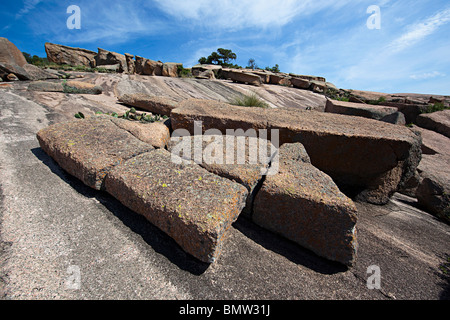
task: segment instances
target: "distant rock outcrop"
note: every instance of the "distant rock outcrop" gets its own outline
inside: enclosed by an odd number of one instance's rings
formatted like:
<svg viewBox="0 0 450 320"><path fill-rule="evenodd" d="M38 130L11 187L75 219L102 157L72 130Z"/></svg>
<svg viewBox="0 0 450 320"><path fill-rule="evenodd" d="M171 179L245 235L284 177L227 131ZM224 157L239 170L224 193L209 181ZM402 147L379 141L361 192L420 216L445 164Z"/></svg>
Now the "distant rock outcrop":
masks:
<svg viewBox="0 0 450 320"><path fill-rule="evenodd" d="M67 46L57 44L49 43L45 43L45 48L47 55L47 59L51 62L58 64L63 64L76 66L81 65L88 67L96 67L96 62L95 57L97 56L97 52L79 48L75 48Z"/></svg>

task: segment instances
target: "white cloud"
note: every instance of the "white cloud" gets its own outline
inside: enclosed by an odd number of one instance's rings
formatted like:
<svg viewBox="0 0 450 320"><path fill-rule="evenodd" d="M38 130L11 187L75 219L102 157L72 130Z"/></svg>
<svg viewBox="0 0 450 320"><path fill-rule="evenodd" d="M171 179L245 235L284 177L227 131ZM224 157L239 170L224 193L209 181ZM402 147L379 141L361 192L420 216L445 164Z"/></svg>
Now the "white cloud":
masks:
<svg viewBox="0 0 450 320"><path fill-rule="evenodd" d="M439 27L449 22L450 22L450 7L444 10L439 12L433 16L427 19L423 22L415 24L409 27L409 31L403 34L399 37L391 42L388 48L392 53L395 53L403 50L419 42L436 31Z"/></svg>
<svg viewBox="0 0 450 320"><path fill-rule="evenodd" d="M444 77L447 75L445 74L437 71L433 71L433 72L424 73L420 74L415 74L410 76L411 79L416 80L423 80L435 78L440 77Z"/></svg>
<svg viewBox="0 0 450 320"><path fill-rule="evenodd" d="M215 2L208 0L155 0L160 9L166 13L181 20L189 20L188 22L198 25L215 28L223 28L229 30L238 30L250 27L264 28L277 27L281 27L292 21L296 16L312 14L326 8L336 7L341 6L348 2L347 0L338 2L329 0L320 1L308 0L301 1L293 0L280 0L276 1L270 0L224 0L219 2Z"/></svg>

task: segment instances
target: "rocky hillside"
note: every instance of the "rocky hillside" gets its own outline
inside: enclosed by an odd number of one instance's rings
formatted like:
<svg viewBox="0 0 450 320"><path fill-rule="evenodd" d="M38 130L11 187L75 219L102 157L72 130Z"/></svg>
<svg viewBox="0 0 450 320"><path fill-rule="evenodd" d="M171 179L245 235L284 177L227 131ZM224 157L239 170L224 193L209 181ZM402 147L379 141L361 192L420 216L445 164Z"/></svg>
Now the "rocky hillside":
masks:
<svg viewBox="0 0 450 320"><path fill-rule="evenodd" d="M54 44L45 44L49 61L61 65L80 65L91 68L93 72L83 72L42 69L26 64L13 44L3 38L0 65L1 77L8 81L0 84L6 99L21 98L45 108L49 123L35 132L41 150L71 176L93 190L106 193L130 210L139 214L171 238L182 250L203 263L216 264L233 237L233 225L240 217L264 230L288 240L318 256L350 268L369 255L368 247L358 248L360 219L364 230L375 234L380 227L375 224L365 225L370 209L390 216L392 202L403 199L425 215L430 214L437 219L443 245L447 243L450 218L450 122L449 97L411 94L390 94L340 89L321 77L224 68L210 65L199 65L192 68L188 77L178 63L165 63L99 49L98 53ZM206 134L210 137L201 141L201 156L212 149L216 158L224 159L229 156L228 143L216 145L229 130L255 132L255 136L247 136L243 145L231 144L232 154L245 154L245 162L211 163L197 160L192 152L197 136ZM250 146L263 147L264 158L255 163L249 160ZM249 105L236 106L236 100L251 96L264 104L260 107ZM174 132L187 134L181 145ZM267 153L267 141L274 144L274 152ZM180 147L188 152L176 154L178 163L173 156ZM398 245L390 235L385 237ZM100 66L109 72L99 72Z"/></svg>

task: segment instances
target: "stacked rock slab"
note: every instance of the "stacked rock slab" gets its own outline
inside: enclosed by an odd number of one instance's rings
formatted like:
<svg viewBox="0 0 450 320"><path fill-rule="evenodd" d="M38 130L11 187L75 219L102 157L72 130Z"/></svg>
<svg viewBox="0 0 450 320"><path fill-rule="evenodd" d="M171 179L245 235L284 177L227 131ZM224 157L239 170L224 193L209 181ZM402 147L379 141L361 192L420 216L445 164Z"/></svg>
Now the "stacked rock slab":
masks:
<svg viewBox="0 0 450 320"><path fill-rule="evenodd" d="M211 173L192 162L183 161L178 157L174 157L164 149L155 150L153 146L140 140L132 134L133 130L123 123L129 120L111 118L110 116L96 116L89 118L53 125L38 132L37 137L42 149L70 174L78 178L87 185L98 190L105 190L131 209L143 215L151 222L169 235L187 252L202 261L210 263L215 261L219 255L228 230L243 208L247 197L247 189L239 184ZM162 137L167 136L167 132L162 132Z"/></svg>
<svg viewBox="0 0 450 320"><path fill-rule="evenodd" d="M398 112L397 108L385 106L372 105L357 103L343 101L333 100L328 99L326 105L325 112L341 114L352 116L356 116L368 118L382 121L395 124L406 124L404 116L402 113Z"/></svg>
<svg viewBox="0 0 450 320"><path fill-rule="evenodd" d="M268 136L270 140L272 129L279 135L279 146L285 143L300 142L305 146L313 165L330 176L347 195L375 204L385 204L401 185L414 175L421 158L421 137L407 128L370 119L318 112L287 109L279 109L239 107L220 102L195 99L190 99L180 103L178 108L171 111L171 123L174 130L182 128L194 135L194 121L202 121L202 132L211 129L217 129L225 134L227 129L256 129L269 129Z"/></svg>
<svg viewBox="0 0 450 320"><path fill-rule="evenodd" d="M352 200L345 196L338 188L330 177L314 167L310 162L304 147L299 143L285 144L280 147L278 157L279 165L278 174L267 176L256 196L252 217L253 221L260 226L283 236L327 259L351 266L355 260L357 249L356 232L357 210Z"/></svg>

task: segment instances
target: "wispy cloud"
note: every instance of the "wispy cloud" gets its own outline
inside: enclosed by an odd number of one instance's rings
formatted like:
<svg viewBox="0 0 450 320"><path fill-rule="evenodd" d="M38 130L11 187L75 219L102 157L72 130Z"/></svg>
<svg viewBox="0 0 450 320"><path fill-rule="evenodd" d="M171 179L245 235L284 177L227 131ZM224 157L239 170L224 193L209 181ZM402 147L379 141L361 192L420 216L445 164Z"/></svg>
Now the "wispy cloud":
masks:
<svg viewBox="0 0 450 320"><path fill-rule="evenodd" d="M426 73L410 75L410 78L414 80L423 80L435 78L440 77L445 77L446 75L446 74L436 71L432 71L434 72L426 72Z"/></svg>
<svg viewBox="0 0 450 320"><path fill-rule="evenodd" d="M435 32L440 26L444 25L450 21L450 8L447 8L428 18L425 21L411 25L408 31L399 37L392 41L387 49L394 53L401 51L419 42Z"/></svg>
<svg viewBox="0 0 450 320"><path fill-rule="evenodd" d="M34 9L42 0L24 0L24 5L20 11L16 14L16 19L18 19L22 17L24 15L28 13Z"/></svg>
<svg viewBox="0 0 450 320"><path fill-rule="evenodd" d="M182 21L215 29L237 30L254 27L266 29L273 27L281 27L293 21L296 16L303 15L308 15L317 12L326 8L341 6L350 1L344 0L339 2L328 0L320 1L306 0L302 1L292 0L280 0L276 1L268 0L225 0L218 2L212 2L209 0L155 0L160 9L166 13Z"/></svg>

